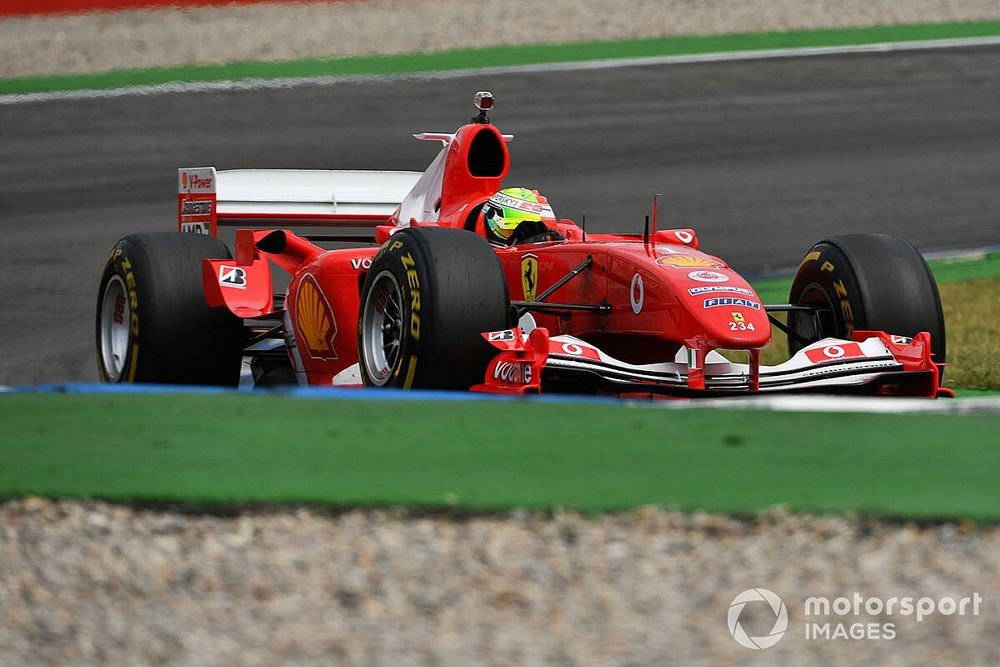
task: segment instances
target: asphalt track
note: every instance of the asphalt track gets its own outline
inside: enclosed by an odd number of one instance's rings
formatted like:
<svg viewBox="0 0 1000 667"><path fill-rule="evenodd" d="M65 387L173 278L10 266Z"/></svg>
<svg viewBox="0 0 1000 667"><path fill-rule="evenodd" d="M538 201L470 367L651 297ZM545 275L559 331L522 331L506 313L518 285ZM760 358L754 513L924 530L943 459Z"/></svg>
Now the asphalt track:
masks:
<svg viewBox="0 0 1000 667"><path fill-rule="evenodd" d="M510 183L543 188L561 216L587 217L590 230L639 230L653 192L665 193L661 226L696 227L704 247L749 273L795 264L810 244L830 234L873 230L906 236L924 250L1000 244L1000 47L966 49L459 77L357 81L319 87L53 101L0 107L0 286L4 351L0 358L0 384L95 380L93 333L97 283L108 248L131 231L173 228L176 166L423 169L437 148L409 138L411 131L449 131L470 117L472 92L488 88L497 94L496 124L515 135Z"/></svg>

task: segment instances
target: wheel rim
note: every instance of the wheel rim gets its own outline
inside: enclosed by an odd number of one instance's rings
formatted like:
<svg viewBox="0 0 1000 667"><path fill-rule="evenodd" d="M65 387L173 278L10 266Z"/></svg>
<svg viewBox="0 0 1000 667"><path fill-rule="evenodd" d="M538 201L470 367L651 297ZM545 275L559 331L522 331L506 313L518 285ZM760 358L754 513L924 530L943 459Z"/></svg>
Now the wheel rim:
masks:
<svg viewBox="0 0 1000 667"><path fill-rule="evenodd" d="M116 382L122 378L126 359L129 349L131 310L127 290L124 282L120 276L114 274L105 287L101 305L100 328L101 361L104 372L109 381Z"/></svg>
<svg viewBox="0 0 1000 667"><path fill-rule="evenodd" d="M365 303L362 318L362 359L368 379L376 386L383 386L388 382L397 366L399 361L403 335L402 324L402 294L398 283L393 275L387 270L383 270L374 280Z"/></svg>

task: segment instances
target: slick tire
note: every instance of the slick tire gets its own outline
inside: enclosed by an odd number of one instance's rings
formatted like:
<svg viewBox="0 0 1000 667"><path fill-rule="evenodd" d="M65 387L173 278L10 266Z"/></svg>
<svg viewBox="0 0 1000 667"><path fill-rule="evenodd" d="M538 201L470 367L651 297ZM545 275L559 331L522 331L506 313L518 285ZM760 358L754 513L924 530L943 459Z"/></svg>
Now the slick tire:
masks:
<svg viewBox="0 0 1000 667"><path fill-rule="evenodd" d="M912 336L921 331L930 332L935 364L943 365L946 359L946 331L941 302L935 279L925 260L912 244L894 236L879 234L854 234L829 238L814 245L803 259L794 278L789 295L791 305L819 305L825 309L816 317L800 312L789 312L788 324L790 328L810 343L828 336L849 339L854 330L882 330L890 334ZM789 351L793 354L806 345L789 335Z"/></svg>
<svg viewBox="0 0 1000 667"><path fill-rule="evenodd" d="M202 258L229 259L231 255L223 242L216 238L199 234L166 232L134 234L121 239L113 248L104 268L97 300L96 336L99 375L103 381L114 383L152 383L232 386L238 383L245 336L242 321L225 308L211 308L206 304L202 284Z"/></svg>
<svg viewBox="0 0 1000 667"><path fill-rule="evenodd" d="M381 387L467 390L474 384L483 382L486 368L496 352L481 336L482 332L508 328L511 316L509 297L503 270L495 252L483 238L469 231L441 228L412 228L395 233L376 254L364 282L359 313L359 363L362 380L366 386Z"/></svg>

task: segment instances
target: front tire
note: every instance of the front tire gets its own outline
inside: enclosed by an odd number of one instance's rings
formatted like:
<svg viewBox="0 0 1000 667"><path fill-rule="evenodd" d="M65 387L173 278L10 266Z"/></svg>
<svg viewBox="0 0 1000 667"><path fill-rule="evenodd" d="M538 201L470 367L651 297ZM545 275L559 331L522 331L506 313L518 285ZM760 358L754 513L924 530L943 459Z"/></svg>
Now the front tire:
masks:
<svg viewBox="0 0 1000 667"><path fill-rule="evenodd" d="M124 237L114 246L104 268L98 295L96 326L98 369L102 381L114 383L153 383L233 386L238 383L244 336L242 321L225 308L210 308L205 301L202 283L202 258L230 259L231 255L223 242L216 238L199 234L166 232L134 234Z"/></svg>
<svg viewBox="0 0 1000 667"><path fill-rule="evenodd" d="M496 254L485 240L472 232L443 228L411 228L396 233L383 246L373 260L362 290L359 318L359 365L364 385L374 387L419 388L465 390L482 381L488 364L496 352L482 338L481 333L508 328L510 318L510 304L504 273Z"/></svg>
<svg viewBox="0 0 1000 667"><path fill-rule="evenodd" d="M828 337L850 339L855 330L881 330L891 334L911 337L921 331L929 331L935 363L942 367L946 360L946 334L942 307L935 279L923 257L911 243L893 236L880 234L853 234L829 238L813 246L799 267L792 284L789 297L789 304L819 306L823 309L817 318L800 312L789 312L788 326L809 343ZM789 336L789 353L793 354L807 344Z"/></svg>

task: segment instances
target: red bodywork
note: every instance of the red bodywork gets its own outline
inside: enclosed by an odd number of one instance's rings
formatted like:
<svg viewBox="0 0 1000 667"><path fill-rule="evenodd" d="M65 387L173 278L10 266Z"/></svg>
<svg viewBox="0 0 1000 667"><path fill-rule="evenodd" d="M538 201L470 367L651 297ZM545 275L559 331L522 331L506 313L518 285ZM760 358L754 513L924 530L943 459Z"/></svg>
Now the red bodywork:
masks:
<svg viewBox="0 0 1000 667"><path fill-rule="evenodd" d="M706 356L714 349L747 350L750 363L745 391L758 389L760 349L769 344L772 330L763 303L748 282L719 258L702 252L692 229L656 230L655 208L649 235L586 234L570 219L555 224L566 240L497 248L513 301L534 301L570 271L589 261L589 266L544 299L553 303L553 312L533 312L538 328L533 336L515 342L494 340L499 352L479 390L513 393L540 390L541 371L550 353L599 363L602 352L632 366L672 361L682 346L687 348L686 390L696 393L706 389ZM335 376L358 362L357 333L361 286L377 246L326 250L288 231L242 229L237 231L235 261L205 260L204 282L208 303L227 306L241 318L273 316L269 259L292 275L284 303L284 326L294 332L295 344L288 349L300 378L311 385L329 386ZM437 211L424 220L407 213L415 208L405 202L388 218L365 216L279 216L284 224L373 227L375 243L385 243L395 231L408 226L436 225L484 232L475 213L484 201L500 189L511 165L505 137L489 123L471 123L460 128L455 135L433 135L447 143L439 184L426 191L422 210ZM938 391L938 372L930 357L928 341L918 338L890 349L906 371L930 371L919 388L891 392L934 396ZM234 289L220 281L221 274L235 267L244 272L245 285ZM557 304L600 304L603 311L558 312ZM209 222L211 233L231 222L213 207ZM271 216L242 214L239 221L264 225ZM203 197L188 193L181 195L179 207ZM569 334L587 345L553 340ZM881 332L867 332L871 336L891 338Z"/></svg>

